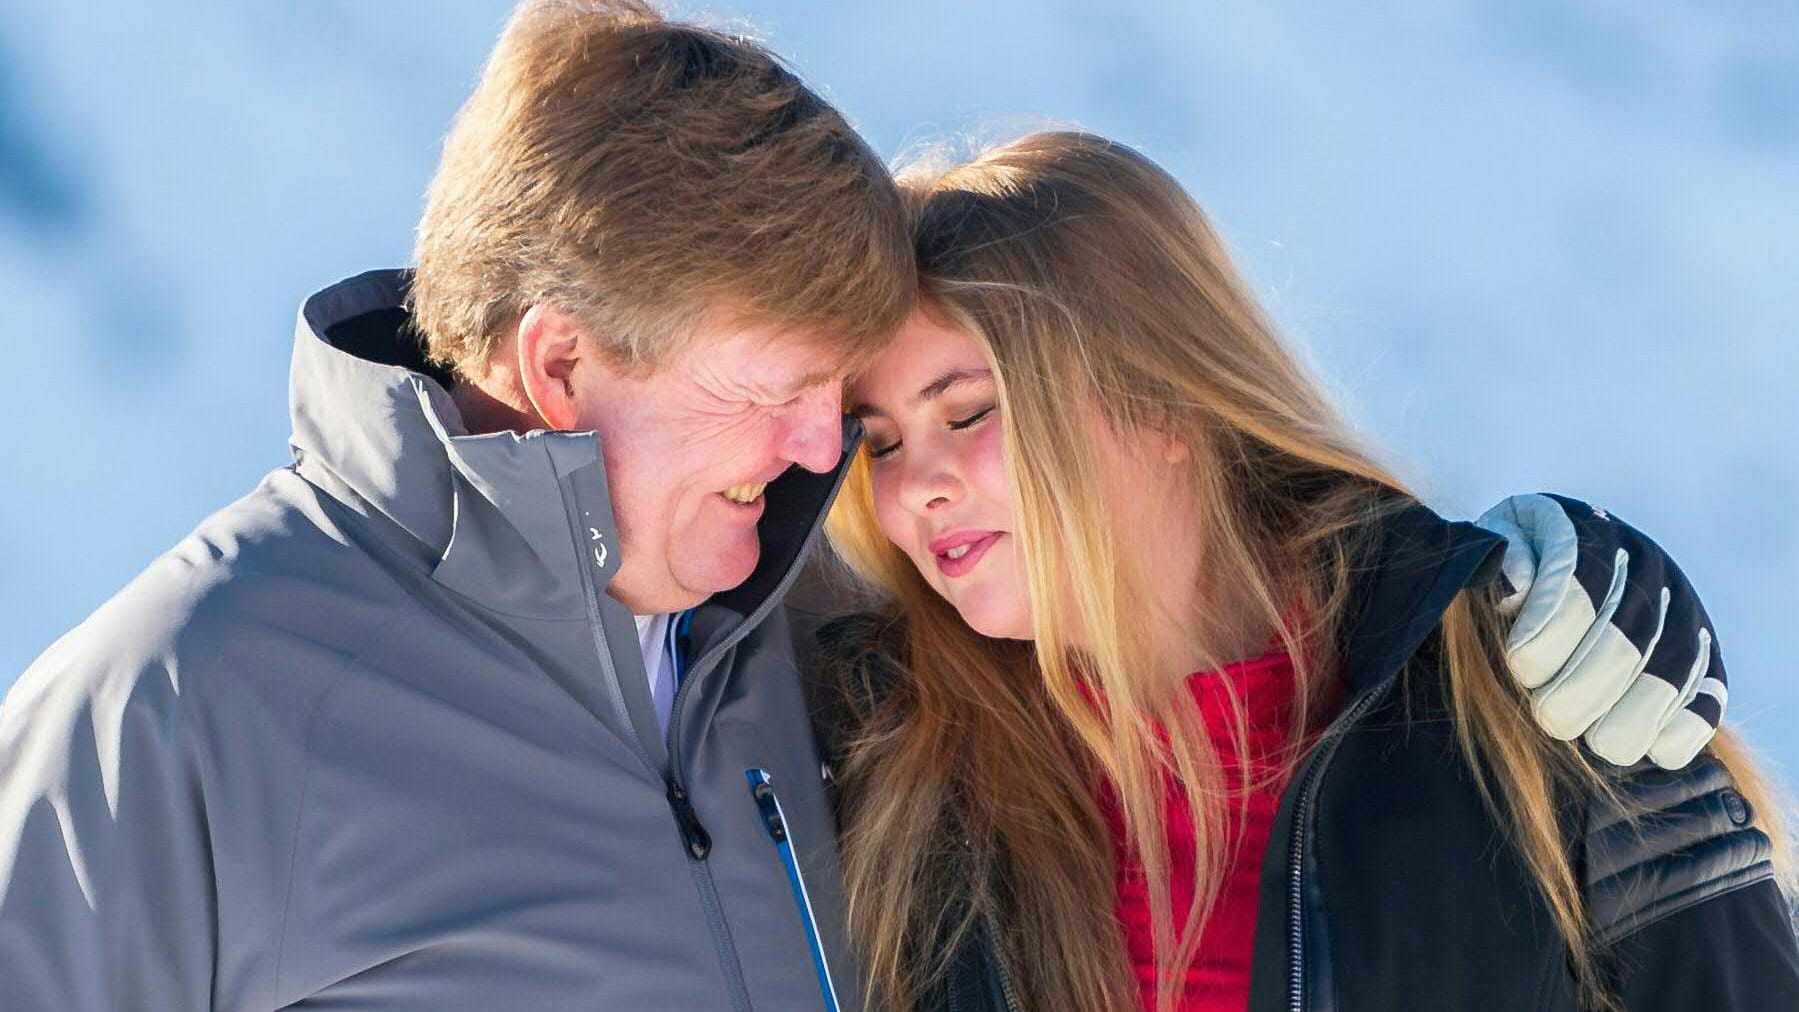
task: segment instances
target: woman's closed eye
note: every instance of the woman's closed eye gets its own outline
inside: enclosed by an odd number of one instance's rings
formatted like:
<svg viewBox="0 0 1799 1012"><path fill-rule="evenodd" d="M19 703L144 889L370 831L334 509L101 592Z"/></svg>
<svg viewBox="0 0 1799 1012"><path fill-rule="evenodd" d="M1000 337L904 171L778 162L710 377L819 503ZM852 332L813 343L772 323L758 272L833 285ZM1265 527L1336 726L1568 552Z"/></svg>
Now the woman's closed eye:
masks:
<svg viewBox="0 0 1799 1012"><path fill-rule="evenodd" d="M964 418L948 422L946 426L952 430L961 430L969 428L988 417L995 408L990 405Z"/></svg>
<svg viewBox="0 0 1799 1012"><path fill-rule="evenodd" d="M945 427L953 431L961 431L972 427L988 418L994 410L995 406L989 405L967 416L946 422ZM871 446L869 452L871 459L878 460L889 456L900 448L903 441L897 440L884 446Z"/></svg>

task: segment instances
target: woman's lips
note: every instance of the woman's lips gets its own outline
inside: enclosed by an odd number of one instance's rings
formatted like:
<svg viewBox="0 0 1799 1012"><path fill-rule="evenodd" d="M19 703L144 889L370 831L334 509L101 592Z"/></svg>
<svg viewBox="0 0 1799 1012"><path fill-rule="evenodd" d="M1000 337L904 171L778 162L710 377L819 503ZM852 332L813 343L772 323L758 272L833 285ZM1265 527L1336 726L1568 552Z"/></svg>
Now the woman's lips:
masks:
<svg viewBox="0 0 1799 1012"><path fill-rule="evenodd" d="M966 574L972 570L997 540L1004 532L990 532L972 539L961 538L941 539L933 545L933 553L940 570L946 577L955 578ZM940 548L946 540L955 542ZM958 557L951 558L951 553L955 553Z"/></svg>

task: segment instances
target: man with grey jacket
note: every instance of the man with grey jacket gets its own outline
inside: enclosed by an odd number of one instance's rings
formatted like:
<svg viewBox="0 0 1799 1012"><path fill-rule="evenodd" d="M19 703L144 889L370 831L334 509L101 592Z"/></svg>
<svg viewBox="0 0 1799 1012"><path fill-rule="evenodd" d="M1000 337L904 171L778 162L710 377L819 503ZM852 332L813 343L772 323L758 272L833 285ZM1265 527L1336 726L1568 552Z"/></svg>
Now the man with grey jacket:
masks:
<svg viewBox="0 0 1799 1012"><path fill-rule="evenodd" d="M861 1002L835 866L833 823L781 604L817 534L855 436L839 409L840 379L876 354L911 306L915 281L901 201L880 162L843 120L758 44L664 19L632 2L536 0L517 11L451 133L419 230L416 270L365 273L312 296L300 309L291 380L293 462L208 521L38 660L0 710L0 1009L25 1010L370 1009L857 1009Z"/></svg>
<svg viewBox="0 0 1799 1012"><path fill-rule="evenodd" d="M817 966L852 975L837 889L814 888L805 920L761 809L778 802L798 875L834 880L833 824L787 634L777 608L834 494L848 434L839 405L842 375L877 352L911 306L915 279L900 199L881 162L846 122L756 43L665 20L635 4L542 0L519 8L453 128L419 228L416 272L366 273L312 296L300 310L291 381L294 462L203 525L35 663L9 695L0 733L0 1009L24 1010L364 1009L812 1009L822 1001Z"/></svg>

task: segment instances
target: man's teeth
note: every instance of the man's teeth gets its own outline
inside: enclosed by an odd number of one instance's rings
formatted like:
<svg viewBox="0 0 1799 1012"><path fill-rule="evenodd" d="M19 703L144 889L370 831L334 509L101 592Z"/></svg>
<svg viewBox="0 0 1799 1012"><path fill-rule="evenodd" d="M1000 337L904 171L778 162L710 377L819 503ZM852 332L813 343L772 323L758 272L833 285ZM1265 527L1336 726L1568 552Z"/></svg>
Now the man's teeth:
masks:
<svg viewBox="0 0 1799 1012"><path fill-rule="evenodd" d="M721 494L733 501L743 504L751 503L761 496L768 483L761 483L741 484L724 490Z"/></svg>
<svg viewBox="0 0 1799 1012"><path fill-rule="evenodd" d="M967 554L971 547L968 543L952 548L945 552L945 557L952 560L959 559Z"/></svg>

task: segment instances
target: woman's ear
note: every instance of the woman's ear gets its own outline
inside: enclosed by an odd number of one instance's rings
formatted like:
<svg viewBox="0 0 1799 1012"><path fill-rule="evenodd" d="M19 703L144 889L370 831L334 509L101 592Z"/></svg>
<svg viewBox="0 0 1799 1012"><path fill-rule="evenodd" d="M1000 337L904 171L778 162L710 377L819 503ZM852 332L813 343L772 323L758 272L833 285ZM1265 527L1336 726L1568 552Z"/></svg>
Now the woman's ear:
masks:
<svg viewBox="0 0 1799 1012"><path fill-rule="evenodd" d="M550 305L539 303L528 309L519 320L517 332L517 367L523 392L538 420L548 429L569 430L580 428L580 412L575 390L575 374L583 359L582 328L572 316Z"/></svg>
<svg viewBox="0 0 1799 1012"><path fill-rule="evenodd" d="M1181 419L1171 412L1163 412L1139 422L1134 448L1146 465L1162 464L1169 465L1179 464L1188 461L1193 456L1192 447L1183 436L1176 434L1182 431Z"/></svg>

